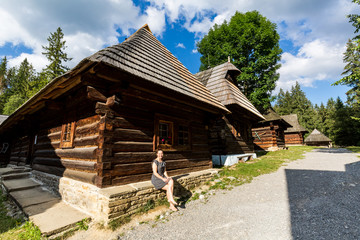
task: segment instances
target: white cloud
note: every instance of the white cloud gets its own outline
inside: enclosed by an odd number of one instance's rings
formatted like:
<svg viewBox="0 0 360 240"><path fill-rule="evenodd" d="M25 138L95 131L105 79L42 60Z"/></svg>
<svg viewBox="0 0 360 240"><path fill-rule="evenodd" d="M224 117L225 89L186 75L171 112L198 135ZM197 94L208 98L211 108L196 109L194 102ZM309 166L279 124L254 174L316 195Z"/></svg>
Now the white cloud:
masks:
<svg viewBox="0 0 360 240"><path fill-rule="evenodd" d="M215 0L151 0L153 5L164 8L170 22L176 22L180 20L184 22L183 26L190 32L194 32L199 40L215 24L221 24L224 20L229 21L236 11L244 12L256 10L273 22L278 23L278 31L282 40L290 40L300 51L294 55L288 52L284 52L282 58L282 67L280 70L280 77L277 90L281 87L287 89L297 81L304 86L314 86L314 81L319 81L327 79L338 80L344 65L342 61L342 54L344 50L347 39L353 37L353 28L346 17L350 13L360 13L359 6L350 0L294 0L290 1L282 0L227 0L227 2Z"/></svg>
<svg viewBox="0 0 360 240"><path fill-rule="evenodd" d="M178 43L176 46L176 48L181 48L185 49L185 47L183 43Z"/></svg>
<svg viewBox="0 0 360 240"><path fill-rule="evenodd" d="M197 49L193 49L192 52L193 54L198 53L198 50Z"/></svg>
<svg viewBox="0 0 360 240"><path fill-rule="evenodd" d="M0 47L7 43L14 45L21 44L32 50L32 54L22 54L11 59L10 64L15 64L22 61L26 56L38 71L42 69L47 63L42 54L42 46L47 44L47 37L59 27L63 29L67 43L67 54L74 59L66 65L73 67L83 58L88 56L101 49L105 46L114 44L118 42L117 37L121 35L130 35L133 29L137 29L147 22L155 35L160 36L165 29L165 10L152 6L149 7L142 13L140 8L134 5L132 1L124 0L107 0L103 1L91 0L82 0L72 1L68 0L60 1L34 0L21 0L17 1L7 0L2 0L0 7L0 22L5 23L0 25Z"/></svg>
<svg viewBox="0 0 360 240"><path fill-rule="evenodd" d="M225 1L211 0L150 0L148 5L145 9L135 6L133 2L128 0L79 0L75 1L67 0L59 1L37 0L2 0L0 7L0 22L5 23L0 25L0 47L9 42L14 45L21 44L32 50L32 54L21 54L10 59L10 64L14 65L22 61L26 56L38 71L47 64L45 59L42 55L42 45L47 44L46 38L60 26L64 32L68 47L67 52L73 59L67 66L72 67L83 58L99 50L105 46L117 43L119 35L128 35L136 29L147 23L154 34L161 37L167 24L180 23L189 31L195 33L197 41L215 24L221 24L224 20L229 21L236 11L243 12L257 10L269 19L278 24L278 30L282 40L290 40L300 51L294 54L285 51L282 57L282 65L278 87L288 88L296 79L304 86L314 86L313 82L331 78L338 79L343 68L342 55L346 41L353 33L353 28L346 18L349 13L359 12L358 5L351 3L351 0L294 0L290 1L282 0L229 0ZM191 53L197 53L196 46Z"/></svg>
<svg viewBox="0 0 360 240"><path fill-rule="evenodd" d="M285 90L289 90L294 85L296 81L301 85L307 87L313 87L314 81L318 81L332 79L338 79L343 69L344 65L342 61L342 57L345 50L344 46L339 44L335 46L326 41L316 40L309 43L304 44L297 54L293 55L289 53L284 53L282 56L282 66L279 71L281 77L277 83L276 93L281 88Z"/></svg>

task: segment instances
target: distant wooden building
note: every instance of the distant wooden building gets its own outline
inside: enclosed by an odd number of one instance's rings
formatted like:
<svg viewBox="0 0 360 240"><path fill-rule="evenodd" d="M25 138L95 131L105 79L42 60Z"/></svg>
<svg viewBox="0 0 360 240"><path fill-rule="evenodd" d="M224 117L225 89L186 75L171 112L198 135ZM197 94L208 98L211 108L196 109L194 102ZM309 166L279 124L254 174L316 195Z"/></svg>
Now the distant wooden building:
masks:
<svg viewBox="0 0 360 240"><path fill-rule="evenodd" d="M293 126L288 128L284 131L285 139L285 145L288 146L304 145L304 134L308 132L305 128L300 125L298 119L297 114L292 114L288 115L284 115L280 117L286 121Z"/></svg>
<svg viewBox="0 0 360 240"><path fill-rule="evenodd" d="M270 108L262 114L265 118L265 120L259 122L253 126L252 130L252 134L254 141L255 149L259 150L263 150L272 151L285 148L285 142L284 131L288 128L292 126L283 119L271 108Z"/></svg>
<svg viewBox="0 0 360 240"><path fill-rule="evenodd" d="M304 142L305 142L306 145L311 146L322 146L331 147L332 145L332 140L316 129L314 129L309 136L306 137Z"/></svg>
<svg viewBox="0 0 360 240"><path fill-rule="evenodd" d="M39 172L66 177L95 185L100 188L150 180L152 172L151 163L156 156L154 151L160 148L164 150L169 174L174 175L212 168L212 163L207 129L211 119L229 112L224 105L183 66L153 35L147 25L139 30L122 43L104 49L83 60L75 67L63 75L53 80L44 88L25 103L3 122L0 127L1 141L10 144L10 154L8 162L13 165L26 165Z"/></svg>
<svg viewBox="0 0 360 240"><path fill-rule="evenodd" d="M210 136L210 141L212 152L213 163L219 165L231 165L237 162L243 157L253 156L254 152L253 139L251 135L251 128L253 124L260 120L264 120L264 118L239 89L236 85L236 77L241 73L230 61L213 68L200 72L195 75L199 81L203 83L217 98L217 99L231 111L231 113L212 121L209 126Z"/></svg>

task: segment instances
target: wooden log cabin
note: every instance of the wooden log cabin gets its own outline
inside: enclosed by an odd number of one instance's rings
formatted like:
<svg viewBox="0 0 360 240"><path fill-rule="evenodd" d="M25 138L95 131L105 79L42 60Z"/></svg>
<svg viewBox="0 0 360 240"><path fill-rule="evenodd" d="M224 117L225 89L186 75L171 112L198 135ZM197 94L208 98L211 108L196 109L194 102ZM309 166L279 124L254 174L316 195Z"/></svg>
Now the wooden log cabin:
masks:
<svg viewBox="0 0 360 240"><path fill-rule="evenodd" d="M236 77L240 74L240 70L236 68L233 64L228 61L228 62L198 73L195 75L199 81L203 83L217 98L217 99L231 111L231 114L225 115L212 120L209 128L210 136L210 141L213 163L217 165L231 165L237 162L243 158L255 157L254 152L253 139L251 135L251 128L253 124L260 120L264 120L264 118L239 89L236 84Z"/></svg>
<svg viewBox="0 0 360 240"><path fill-rule="evenodd" d="M285 148L286 146L285 144L284 131L288 128L292 126L283 119L271 108L270 108L264 112L263 115L266 118L253 126L252 130L252 135L254 139L254 145L256 150L276 151L276 150Z"/></svg>
<svg viewBox="0 0 360 240"><path fill-rule="evenodd" d="M284 131L285 141L285 145L288 146L295 146L304 145L304 135L309 132L305 129L305 128L301 126L298 120L297 114L292 114L288 115L284 115L280 117L286 121L293 126L288 128Z"/></svg>
<svg viewBox="0 0 360 240"><path fill-rule="evenodd" d="M100 188L150 180L152 172L151 163L156 156L155 151L159 148L164 150L169 175L176 175L211 168L212 164L208 141L208 125L211 118L228 113L228 109L222 104L154 37L147 24L122 43L106 48L83 60L75 67L63 75L53 80L6 119L0 127L0 136L10 144L10 155L7 163L14 165L26 165L37 171L59 176L63 176L95 185Z"/></svg>
<svg viewBox="0 0 360 240"><path fill-rule="evenodd" d="M311 146L317 146L332 147L332 140L316 129L314 129L309 136L306 137L304 141L306 145Z"/></svg>

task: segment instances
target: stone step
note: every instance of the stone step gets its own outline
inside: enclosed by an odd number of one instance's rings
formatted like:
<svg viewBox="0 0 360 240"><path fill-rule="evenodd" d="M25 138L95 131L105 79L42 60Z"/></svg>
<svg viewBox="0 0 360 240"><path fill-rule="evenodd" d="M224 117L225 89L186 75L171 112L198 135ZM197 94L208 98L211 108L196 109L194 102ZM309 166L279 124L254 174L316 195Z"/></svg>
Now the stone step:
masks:
<svg viewBox="0 0 360 240"><path fill-rule="evenodd" d="M23 178L28 178L32 175L31 174L30 172L20 172L22 173L17 173L5 174L1 176L1 178L3 181L6 180L18 179Z"/></svg>
<svg viewBox="0 0 360 240"><path fill-rule="evenodd" d="M33 188L19 191L16 191L10 192L10 195L17 203L23 209L27 207L44 203L51 202L57 202L61 201L60 197L58 197L46 190L41 187L37 187Z"/></svg>
<svg viewBox="0 0 360 240"><path fill-rule="evenodd" d="M31 172L31 168L25 167L8 167L4 168L0 168L0 176L6 175L9 174L20 173L27 172Z"/></svg>
<svg viewBox="0 0 360 240"><path fill-rule="evenodd" d="M40 186L41 184L35 181L31 178L19 178L21 179L16 179L6 180L2 181L3 184L8 193L16 191L19 191L34 188Z"/></svg>
<svg viewBox="0 0 360 240"><path fill-rule="evenodd" d="M68 205L62 201L57 202L53 201L45 203L31 206L24 208L24 210L29 216L30 221L37 225L41 231L45 236L48 236L56 234L75 227L77 223L81 221L86 218L90 219L90 216Z"/></svg>

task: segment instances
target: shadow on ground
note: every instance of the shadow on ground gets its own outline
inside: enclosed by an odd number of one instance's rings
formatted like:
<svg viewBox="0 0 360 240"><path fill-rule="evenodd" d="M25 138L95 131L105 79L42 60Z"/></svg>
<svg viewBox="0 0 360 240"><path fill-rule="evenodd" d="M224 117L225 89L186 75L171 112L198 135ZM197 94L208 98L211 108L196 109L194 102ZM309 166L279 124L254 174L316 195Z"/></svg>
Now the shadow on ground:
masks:
<svg viewBox="0 0 360 240"><path fill-rule="evenodd" d="M291 219L291 226L293 239L359 239L360 233L360 162L354 162L356 163L346 164L346 172L305 170L285 169L286 173ZM350 153L346 150L334 149L327 149L315 149L315 151L338 154L340 159L342 153Z"/></svg>

